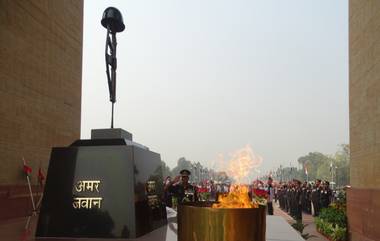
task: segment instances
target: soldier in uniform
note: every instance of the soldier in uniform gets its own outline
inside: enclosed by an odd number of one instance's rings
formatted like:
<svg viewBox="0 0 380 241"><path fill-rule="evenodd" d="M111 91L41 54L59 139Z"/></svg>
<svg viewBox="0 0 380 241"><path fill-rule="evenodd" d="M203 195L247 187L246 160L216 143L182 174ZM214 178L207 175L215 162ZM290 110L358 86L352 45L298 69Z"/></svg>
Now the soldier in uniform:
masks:
<svg viewBox="0 0 380 241"><path fill-rule="evenodd" d="M317 179L315 185L314 189L312 191L311 197L312 203L314 210L314 216L318 216L319 215L320 205L320 192L321 192L320 188L321 180Z"/></svg>
<svg viewBox="0 0 380 241"><path fill-rule="evenodd" d="M178 204L180 204L186 202L196 202L197 200L197 192L195 187L189 183L189 177L191 174L190 170L185 169L180 171L180 175L175 178L174 182L170 183L169 190L174 196L177 200Z"/></svg>
<svg viewBox="0 0 380 241"><path fill-rule="evenodd" d="M301 192L301 201L302 211L305 212L306 212L306 208L307 194L307 184L305 181L302 185Z"/></svg>
<svg viewBox="0 0 380 241"><path fill-rule="evenodd" d="M285 208L284 193L285 189L284 184L281 184L279 192L279 201L280 207L283 211Z"/></svg>
<svg viewBox="0 0 380 241"><path fill-rule="evenodd" d="M291 205L292 195L292 185L290 181L288 184L288 188L286 190L286 210L290 215L291 210L291 206L290 203Z"/></svg>
<svg viewBox="0 0 380 241"><path fill-rule="evenodd" d="M285 184L284 187L284 198L283 196L284 200L283 198L285 210L287 213L289 209L288 203L288 199L289 197L288 194L289 196L288 191L288 186L289 188L288 184Z"/></svg>
<svg viewBox="0 0 380 241"><path fill-rule="evenodd" d="M294 218L296 214L296 194L295 183L293 182L292 181L291 186L289 199L290 203L290 216L292 216Z"/></svg>
<svg viewBox="0 0 380 241"><path fill-rule="evenodd" d="M269 176L267 183L268 187L267 188L268 195L267 204L268 215L273 215L273 203L274 195L274 191L272 183L273 183L273 179L270 177Z"/></svg>
<svg viewBox="0 0 380 241"><path fill-rule="evenodd" d="M307 184L306 195L305 201L306 209L306 213L311 214L311 190L312 192L311 184Z"/></svg>
<svg viewBox="0 0 380 241"><path fill-rule="evenodd" d="M321 208L327 208L329 206L331 197L332 195L331 189L329 187L329 182L325 180L322 186L320 196L320 200Z"/></svg>
<svg viewBox="0 0 380 241"><path fill-rule="evenodd" d="M294 202L294 216L296 220L302 220L302 206L301 199L302 194L301 181L300 181L296 179L294 181L295 185Z"/></svg>

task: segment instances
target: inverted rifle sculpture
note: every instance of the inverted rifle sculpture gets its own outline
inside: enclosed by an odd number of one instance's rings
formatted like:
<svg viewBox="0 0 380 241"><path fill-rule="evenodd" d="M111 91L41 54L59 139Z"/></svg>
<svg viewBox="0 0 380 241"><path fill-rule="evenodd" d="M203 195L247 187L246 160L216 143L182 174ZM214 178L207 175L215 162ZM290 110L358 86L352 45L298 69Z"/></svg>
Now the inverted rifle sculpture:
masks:
<svg viewBox="0 0 380 241"><path fill-rule="evenodd" d="M109 90L110 100L112 103L111 126L113 129L114 117L114 104L116 101L116 71L117 67L116 48L117 47L116 34L117 32L121 32L125 29L125 25L124 25L122 16L119 10L113 7L109 7L104 11L103 16L101 22L103 26L107 29L105 51L106 71Z"/></svg>

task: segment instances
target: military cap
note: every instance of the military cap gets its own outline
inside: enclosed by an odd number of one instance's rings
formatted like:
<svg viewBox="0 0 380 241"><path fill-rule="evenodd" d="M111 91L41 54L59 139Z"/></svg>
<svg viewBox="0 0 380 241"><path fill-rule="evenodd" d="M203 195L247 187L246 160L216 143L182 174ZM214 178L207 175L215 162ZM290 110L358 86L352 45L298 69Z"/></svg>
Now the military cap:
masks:
<svg viewBox="0 0 380 241"><path fill-rule="evenodd" d="M191 175L191 172L189 171L190 170L184 169L180 171L181 176L187 176Z"/></svg>
<svg viewBox="0 0 380 241"><path fill-rule="evenodd" d="M301 184L302 182L301 181L297 179L293 179L293 182L298 182L296 183Z"/></svg>

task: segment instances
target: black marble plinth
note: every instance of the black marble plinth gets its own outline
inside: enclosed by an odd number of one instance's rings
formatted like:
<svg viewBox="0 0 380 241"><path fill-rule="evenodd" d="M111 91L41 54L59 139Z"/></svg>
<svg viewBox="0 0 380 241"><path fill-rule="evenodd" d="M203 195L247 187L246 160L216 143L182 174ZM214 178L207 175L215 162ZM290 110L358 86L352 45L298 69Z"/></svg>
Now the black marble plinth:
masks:
<svg viewBox="0 0 380 241"><path fill-rule="evenodd" d="M36 232L36 237L77 237L110 238L136 238L166 224L166 209L161 200L163 189L161 162L160 155L137 145L133 145L125 139L95 139L93 140L81 140L74 142L70 147L53 148L51 155L44 194Z"/></svg>
<svg viewBox="0 0 380 241"><path fill-rule="evenodd" d="M121 138L122 139L126 139L132 141L132 134L125 130L120 128L114 128L110 129L95 129L91 130L91 139L117 139Z"/></svg>

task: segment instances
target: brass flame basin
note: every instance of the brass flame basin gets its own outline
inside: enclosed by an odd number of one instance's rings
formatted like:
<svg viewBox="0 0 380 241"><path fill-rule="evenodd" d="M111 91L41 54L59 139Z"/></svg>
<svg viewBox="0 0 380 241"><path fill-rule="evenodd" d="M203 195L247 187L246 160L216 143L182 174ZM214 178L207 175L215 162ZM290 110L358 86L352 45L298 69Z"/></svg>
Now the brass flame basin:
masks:
<svg viewBox="0 0 380 241"><path fill-rule="evenodd" d="M265 241L266 223L266 206L261 206L258 208L211 208L210 205L183 204L178 206L178 213L177 217L178 221L178 241Z"/></svg>

